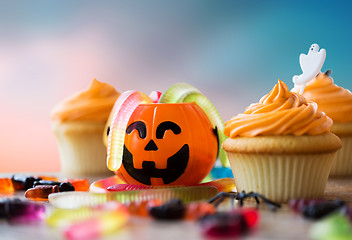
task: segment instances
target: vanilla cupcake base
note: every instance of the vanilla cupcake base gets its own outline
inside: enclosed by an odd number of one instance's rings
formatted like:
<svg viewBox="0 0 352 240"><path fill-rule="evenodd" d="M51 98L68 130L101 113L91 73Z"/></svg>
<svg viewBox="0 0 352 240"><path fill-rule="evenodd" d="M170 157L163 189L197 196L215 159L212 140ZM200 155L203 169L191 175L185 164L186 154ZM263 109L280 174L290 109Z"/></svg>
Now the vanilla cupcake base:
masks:
<svg viewBox="0 0 352 240"><path fill-rule="evenodd" d="M56 137L60 155L62 174L67 177L94 175L101 175L101 176L111 174L112 172L108 170L106 163L106 148L103 143L103 134L105 123L77 123L73 122L67 123L54 122L52 127Z"/></svg>
<svg viewBox="0 0 352 240"><path fill-rule="evenodd" d="M227 152L230 164L233 171L236 186L238 192L244 191L249 192L253 191L262 194L270 200L278 202L286 202L293 198L319 198L323 196L326 184L335 155L335 153L315 154L268 154L246 153L235 153Z"/></svg>
<svg viewBox="0 0 352 240"><path fill-rule="evenodd" d="M304 135L300 136L286 135L275 136L277 135L249 137L244 137L230 138L226 139L222 146L227 153L234 176L236 185L238 191L257 192L274 201L281 202L286 202L293 198L318 198L323 196L326 184L337 150L341 148L342 143L337 136L329 132L319 135Z"/></svg>
<svg viewBox="0 0 352 240"><path fill-rule="evenodd" d="M334 122L331 128L331 132L332 132L338 136L341 140L343 144L341 149L337 151L336 157L330 173L330 177L351 177L352 175L352 123L344 123Z"/></svg>
<svg viewBox="0 0 352 240"><path fill-rule="evenodd" d="M352 176L352 136L339 136L343 144L341 149L337 151L335 159L330 173L330 177L345 177Z"/></svg>

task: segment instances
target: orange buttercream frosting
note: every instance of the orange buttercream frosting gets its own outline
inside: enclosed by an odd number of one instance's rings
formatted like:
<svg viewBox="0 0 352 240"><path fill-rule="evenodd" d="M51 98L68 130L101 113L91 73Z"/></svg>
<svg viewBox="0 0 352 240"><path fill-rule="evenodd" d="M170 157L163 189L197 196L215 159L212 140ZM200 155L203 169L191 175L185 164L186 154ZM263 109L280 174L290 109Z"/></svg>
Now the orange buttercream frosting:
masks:
<svg viewBox="0 0 352 240"><path fill-rule="evenodd" d="M352 122L352 93L348 90L338 86L334 83L332 78L328 74L320 73L315 79L307 83L306 87L303 94L308 100L316 102L318 105L320 110L326 113L335 122ZM291 91L297 92L300 90L297 88L295 88Z"/></svg>
<svg viewBox="0 0 352 240"><path fill-rule="evenodd" d="M259 103L255 103L246 108L245 112L234 117L225 123L225 128L224 132L226 136L233 138L241 136L244 137L251 137L259 135L293 135L298 136L306 134L307 135L318 135L329 131L332 124L332 120L326 116L324 112L318 111L318 107L316 103L307 101L303 96L296 93L290 92L286 84L279 79L278 82L271 91L271 92L260 99Z"/></svg>
<svg viewBox="0 0 352 240"><path fill-rule="evenodd" d="M90 87L86 90L82 92L78 93L64 101L58 104L53 110L51 114L52 119L58 121L62 122L71 121L83 121L90 122L105 123L114 104L120 93L116 91L114 87L106 83L99 82L98 80L94 79L91 83Z"/></svg>

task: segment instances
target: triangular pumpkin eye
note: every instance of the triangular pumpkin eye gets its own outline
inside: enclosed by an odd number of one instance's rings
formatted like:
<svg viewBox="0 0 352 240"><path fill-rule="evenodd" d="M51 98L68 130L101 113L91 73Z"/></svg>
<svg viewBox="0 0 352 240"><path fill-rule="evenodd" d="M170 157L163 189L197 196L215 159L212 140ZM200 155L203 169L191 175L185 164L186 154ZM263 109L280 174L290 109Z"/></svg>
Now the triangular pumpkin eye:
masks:
<svg viewBox="0 0 352 240"><path fill-rule="evenodd" d="M172 130L175 135L180 134L181 132L181 128L175 123L170 121L167 121L160 123L158 127L157 128L156 133L156 137L157 139L161 139L163 138L166 131L167 130Z"/></svg>

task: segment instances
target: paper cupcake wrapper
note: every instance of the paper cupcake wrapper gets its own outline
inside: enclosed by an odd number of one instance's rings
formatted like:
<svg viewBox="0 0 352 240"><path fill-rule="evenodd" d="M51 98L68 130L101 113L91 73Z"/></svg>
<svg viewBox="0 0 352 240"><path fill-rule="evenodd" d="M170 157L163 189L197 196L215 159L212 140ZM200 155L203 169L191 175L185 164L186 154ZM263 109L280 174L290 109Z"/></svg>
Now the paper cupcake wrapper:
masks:
<svg viewBox="0 0 352 240"><path fill-rule="evenodd" d="M337 151L335 159L330 173L330 177L343 177L352 176L352 136L339 136L343 144L341 149Z"/></svg>
<svg viewBox="0 0 352 240"><path fill-rule="evenodd" d="M335 153L320 154L294 155L247 154L234 153L228 153L229 161L234 174L235 182L238 192L244 191L248 192L252 191L260 193L272 201L281 202L286 202L293 198L318 198L323 196L326 184L332 164L334 159Z"/></svg>
<svg viewBox="0 0 352 240"><path fill-rule="evenodd" d="M103 143L102 138L102 133L105 125L91 125L93 126L87 125L76 131L70 125L58 126L54 129L59 149L62 174L68 177L88 175L102 175L111 174L112 172L108 170L106 163L106 148ZM85 127L86 131L82 132Z"/></svg>

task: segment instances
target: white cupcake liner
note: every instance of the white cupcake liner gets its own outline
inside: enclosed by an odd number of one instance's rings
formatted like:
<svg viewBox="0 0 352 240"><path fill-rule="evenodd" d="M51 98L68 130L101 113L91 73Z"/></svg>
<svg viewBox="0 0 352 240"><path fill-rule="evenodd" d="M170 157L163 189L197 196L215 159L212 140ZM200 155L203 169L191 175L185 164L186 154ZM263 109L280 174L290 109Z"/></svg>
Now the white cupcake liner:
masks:
<svg viewBox="0 0 352 240"><path fill-rule="evenodd" d="M233 172L236 186L238 191L255 192L262 194L270 200L278 202L287 202L293 198L319 198L323 196L326 184L335 155L335 153L315 154L285 154L281 155L267 154L258 154L234 153L228 152L229 161Z"/></svg>
<svg viewBox="0 0 352 240"><path fill-rule="evenodd" d="M102 137L103 139L104 124L81 124L76 123L74 124L63 124L54 126L54 133L55 133L59 149L61 166L61 171L64 176L71 177L75 177L89 175L105 175L113 173L108 170L106 163L106 148L103 143Z"/></svg>
<svg viewBox="0 0 352 240"><path fill-rule="evenodd" d="M330 173L330 177L343 177L352 176L352 136L339 136L343 144L341 149L337 151L335 159Z"/></svg>

